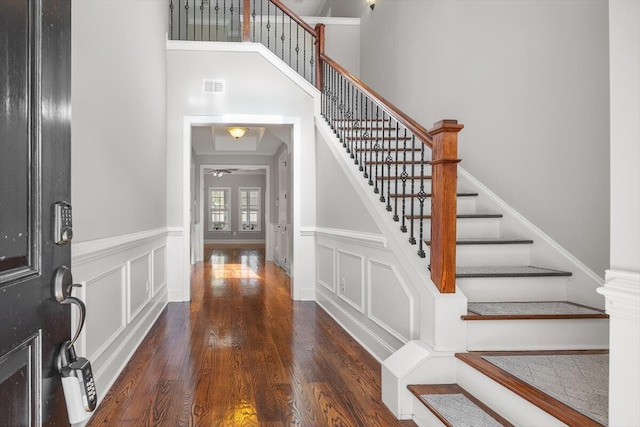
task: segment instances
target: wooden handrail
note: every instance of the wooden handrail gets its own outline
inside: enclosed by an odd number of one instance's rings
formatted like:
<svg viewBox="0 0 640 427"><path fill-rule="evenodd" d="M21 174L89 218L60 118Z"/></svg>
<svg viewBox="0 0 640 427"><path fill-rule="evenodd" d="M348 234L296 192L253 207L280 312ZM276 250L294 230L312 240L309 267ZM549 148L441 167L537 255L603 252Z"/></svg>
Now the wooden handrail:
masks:
<svg viewBox="0 0 640 427"><path fill-rule="evenodd" d="M341 74L345 78L357 87L366 95L380 105L381 108L403 125L419 139L430 147L433 145L433 139L426 129L380 95L343 67L326 55L322 55L321 59Z"/></svg>
<svg viewBox="0 0 640 427"><path fill-rule="evenodd" d="M293 12L279 0L269 0L274 4L282 10L286 14L297 23L301 26L308 32L317 37L317 35L313 27L312 27L301 19Z"/></svg>

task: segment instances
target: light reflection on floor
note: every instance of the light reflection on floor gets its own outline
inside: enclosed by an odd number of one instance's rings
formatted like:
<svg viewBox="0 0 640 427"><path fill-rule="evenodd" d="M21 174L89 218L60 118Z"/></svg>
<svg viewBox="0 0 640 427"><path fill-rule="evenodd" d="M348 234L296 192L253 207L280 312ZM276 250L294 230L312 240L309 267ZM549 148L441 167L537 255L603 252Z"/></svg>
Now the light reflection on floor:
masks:
<svg viewBox="0 0 640 427"><path fill-rule="evenodd" d="M260 266L260 260L259 255L251 251L240 255L240 263L234 264L228 263L228 257L224 252L213 251L210 256L211 270L211 279L210 283L213 288L222 288L229 285L228 279L241 279L236 283L240 284L242 295L254 295L258 293L261 279L260 275L257 273Z"/></svg>

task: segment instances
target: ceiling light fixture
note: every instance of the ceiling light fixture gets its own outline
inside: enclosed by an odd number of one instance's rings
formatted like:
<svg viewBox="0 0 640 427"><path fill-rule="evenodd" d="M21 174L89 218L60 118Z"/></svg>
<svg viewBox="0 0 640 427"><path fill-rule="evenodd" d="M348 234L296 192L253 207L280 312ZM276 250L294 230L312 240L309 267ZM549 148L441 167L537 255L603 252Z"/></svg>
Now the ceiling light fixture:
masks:
<svg viewBox="0 0 640 427"><path fill-rule="evenodd" d="M240 127L231 127L227 129L229 133L233 138L238 139L244 136L247 131L249 130L248 128Z"/></svg>
<svg viewBox="0 0 640 427"><path fill-rule="evenodd" d="M376 0L367 0L367 3L372 10L374 9L376 2Z"/></svg>

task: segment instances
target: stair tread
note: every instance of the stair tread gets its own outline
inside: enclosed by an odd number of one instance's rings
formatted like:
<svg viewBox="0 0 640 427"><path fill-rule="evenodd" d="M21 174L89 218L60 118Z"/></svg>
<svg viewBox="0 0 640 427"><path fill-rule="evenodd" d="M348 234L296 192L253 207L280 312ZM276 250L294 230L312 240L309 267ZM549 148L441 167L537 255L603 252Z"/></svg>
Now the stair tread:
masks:
<svg viewBox="0 0 640 427"><path fill-rule="evenodd" d="M421 149L417 147L415 148L408 147L404 148L388 148L383 151L388 152L390 151L393 152L399 151L397 152L412 151L421 151ZM359 152L362 151L370 152L375 151L377 151L370 147L368 148L357 148L354 150Z"/></svg>
<svg viewBox="0 0 640 427"><path fill-rule="evenodd" d="M427 180L431 180L433 176L429 175L419 176L415 175L417 176L409 176L408 175L407 180L418 180L422 178L426 181ZM398 176L379 176L375 178L378 180L400 180L402 179Z"/></svg>
<svg viewBox="0 0 640 427"><path fill-rule="evenodd" d="M609 359L607 350L576 350L568 351L483 352L457 353L457 358L480 372L568 425L593 426L606 425L608 416L608 391L601 388L608 383L608 369Z"/></svg>
<svg viewBox="0 0 640 427"><path fill-rule="evenodd" d="M491 213L477 213L473 214L458 214L456 217L459 219L498 219L503 217L503 214ZM406 215L405 218L410 220L413 219L431 219L431 215L416 215L410 216L412 215Z"/></svg>
<svg viewBox="0 0 640 427"><path fill-rule="evenodd" d="M404 196L401 194L389 194L390 199L391 198L400 198L405 197L410 198L414 198L418 197L418 194L405 194ZM478 192L458 192L457 195L459 197L473 197L478 196ZM427 197L431 197L433 195L430 193L425 193L426 198Z"/></svg>
<svg viewBox="0 0 640 427"><path fill-rule="evenodd" d="M351 140L374 141L406 141L411 140L411 137L397 136L373 136L365 137L361 136L355 137L346 136L345 139L347 140ZM388 148L386 149L380 149L380 151L384 151L386 152L390 151Z"/></svg>
<svg viewBox="0 0 640 427"><path fill-rule="evenodd" d="M435 384L433 385L409 385L408 389L430 410L446 425L454 426L465 425L471 425L475 427L497 427L501 426L510 427L513 425L503 418L457 384Z"/></svg>
<svg viewBox="0 0 640 427"><path fill-rule="evenodd" d="M469 314L462 316L462 320L502 320L511 319L515 320L524 319L565 319L588 318L608 318L608 315L602 310L566 301L543 301L539 302L468 302L468 309Z"/></svg>
<svg viewBox="0 0 640 427"><path fill-rule="evenodd" d="M566 276L572 276L571 272L564 271L540 267L534 266L473 266L469 267L456 267L456 278L491 277L543 277Z"/></svg>
<svg viewBox="0 0 640 427"><path fill-rule="evenodd" d="M456 245L489 245L512 244L532 244L534 240L526 239L512 238L498 237L494 238L486 237L482 237L480 238L462 238L456 240ZM431 241L425 241L426 245L431 245Z"/></svg>

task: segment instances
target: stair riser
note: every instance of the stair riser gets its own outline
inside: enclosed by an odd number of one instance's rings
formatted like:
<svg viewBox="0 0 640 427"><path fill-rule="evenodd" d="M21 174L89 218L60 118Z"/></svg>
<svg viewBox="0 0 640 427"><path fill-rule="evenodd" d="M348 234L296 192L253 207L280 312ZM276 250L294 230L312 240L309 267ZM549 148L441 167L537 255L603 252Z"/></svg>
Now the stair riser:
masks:
<svg viewBox="0 0 640 427"><path fill-rule="evenodd" d="M528 265L530 260L530 245L524 244L490 244L486 245L458 245L456 249L456 264L461 267L482 265L485 266L505 266Z"/></svg>
<svg viewBox="0 0 640 427"><path fill-rule="evenodd" d="M498 302L521 301L531 302L532 301L563 301L567 299L566 289L568 277L501 277L497 278L493 277L487 278L458 278L456 281L457 286L467 297L469 302Z"/></svg>
<svg viewBox="0 0 640 427"><path fill-rule="evenodd" d="M500 218L466 218L457 220L457 238L495 238L500 236ZM430 229L430 219L424 219L423 223L426 229ZM417 225L418 220L414 220Z"/></svg>
<svg viewBox="0 0 640 427"><path fill-rule="evenodd" d="M413 413L413 420L418 427L446 427L446 425L436 416L416 397L412 395L414 412Z"/></svg>
<svg viewBox="0 0 640 427"><path fill-rule="evenodd" d="M494 350L517 351L532 350L560 350L583 349L608 349L609 335L609 319L553 319L535 320L498 320L466 321L467 327L467 351Z"/></svg>
<svg viewBox="0 0 640 427"><path fill-rule="evenodd" d="M554 417L496 382L462 361L458 361L457 374L457 383L466 390L509 421L514 425L548 427L567 426Z"/></svg>
<svg viewBox="0 0 640 427"><path fill-rule="evenodd" d="M476 197L457 197L457 214L472 214L476 212ZM404 215L412 215L411 207L413 203L413 215L420 215L420 204L416 198L407 198L405 201L405 206ZM429 215L431 211L431 197L424 200L423 215ZM401 217L403 212L402 207L402 199L398 198L398 215ZM430 225L427 220L423 224L424 229L429 229ZM392 197L390 203L393 211L395 207L395 201ZM375 194L378 198L380 194ZM385 198L386 196L386 187L385 189ZM405 221L408 223L409 220ZM386 206L386 201L384 203Z"/></svg>

